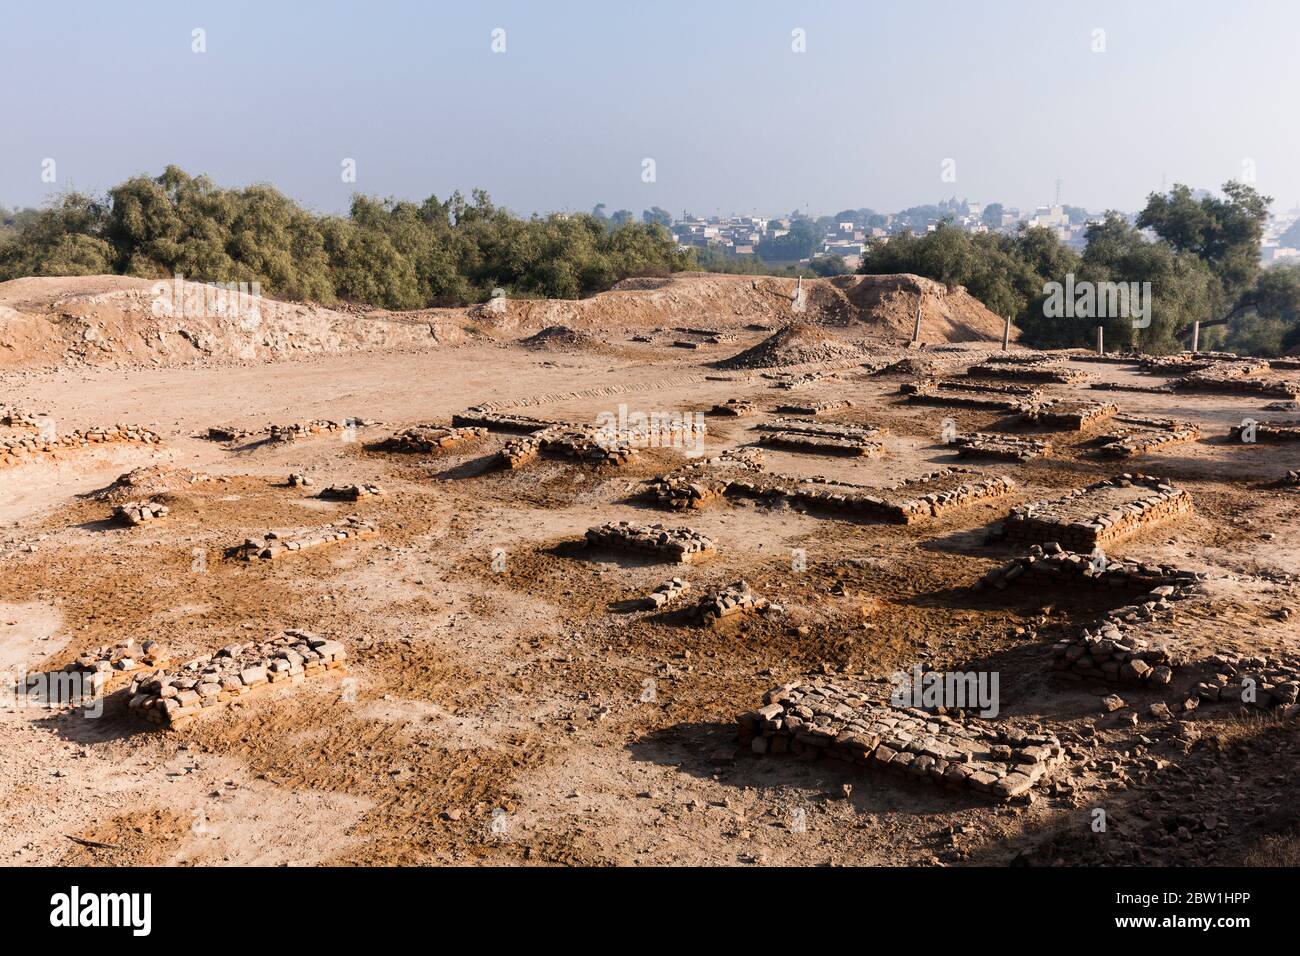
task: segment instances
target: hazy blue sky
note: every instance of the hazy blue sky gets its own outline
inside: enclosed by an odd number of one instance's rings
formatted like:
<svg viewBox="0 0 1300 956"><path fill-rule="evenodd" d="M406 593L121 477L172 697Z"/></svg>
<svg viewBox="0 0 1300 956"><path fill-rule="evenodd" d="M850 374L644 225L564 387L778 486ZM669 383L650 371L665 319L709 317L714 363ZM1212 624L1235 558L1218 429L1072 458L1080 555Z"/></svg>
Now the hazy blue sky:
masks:
<svg viewBox="0 0 1300 956"><path fill-rule="evenodd" d="M1258 186L1286 209L1300 200L1300 133L1293 93L1300 87L1300 2L986 0L961 2L768 2L764 0L479 2L47 2L6 4L0 18L0 81L4 102L0 158L0 204L39 204L53 188L101 190L137 172L155 175L170 162L230 186L265 180L318 210L344 210L353 191L415 199L480 186L515 211L663 206L674 213L785 212L800 206L821 214L866 205L886 212L951 195L1028 207L1051 201L1058 176L1064 201L1092 209L1136 207L1165 180L1214 189L1253 162ZM57 186L40 181L44 158L56 160ZM356 159L357 183L340 181L343 158ZM207 53L191 52L194 28L206 30ZM493 29L505 29L506 53L491 52ZM642 183L642 159L655 159L656 182ZM806 31L806 53L792 52L794 29ZM956 182L941 181L942 163L955 159ZM1092 52L1095 28L1105 30L1105 52Z"/></svg>

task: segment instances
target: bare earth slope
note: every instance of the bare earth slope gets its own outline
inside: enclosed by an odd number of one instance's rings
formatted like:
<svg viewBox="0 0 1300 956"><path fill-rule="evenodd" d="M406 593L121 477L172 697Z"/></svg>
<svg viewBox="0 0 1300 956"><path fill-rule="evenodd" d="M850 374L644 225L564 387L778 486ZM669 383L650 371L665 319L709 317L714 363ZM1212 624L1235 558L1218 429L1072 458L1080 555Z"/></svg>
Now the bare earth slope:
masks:
<svg viewBox="0 0 1300 956"><path fill-rule="evenodd" d="M914 276L852 276L803 281L801 294L795 280L682 272L669 278L625 280L612 290L583 300L500 300L464 309L433 309L408 312L331 308L217 291L202 284L110 276L27 278L0 283L0 370L70 364L173 366L212 360L263 361L298 355L457 344L470 324L488 336L528 334L553 326L602 331L662 326L733 329L756 323L782 324L793 319L843 330L847 334L899 339L911 336L917 303L922 305L924 337L928 342L1000 341L1003 321L963 290Z"/></svg>

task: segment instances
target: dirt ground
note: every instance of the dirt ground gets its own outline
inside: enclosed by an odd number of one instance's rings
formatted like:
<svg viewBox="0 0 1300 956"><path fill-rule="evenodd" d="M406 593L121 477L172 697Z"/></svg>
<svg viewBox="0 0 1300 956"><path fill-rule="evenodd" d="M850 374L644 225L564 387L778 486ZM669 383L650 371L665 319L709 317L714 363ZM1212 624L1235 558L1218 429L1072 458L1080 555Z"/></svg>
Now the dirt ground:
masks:
<svg viewBox="0 0 1300 956"><path fill-rule="evenodd" d="M1179 622L1186 650L1296 653L1294 576L1300 575L1300 494L1270 484L1300 464L1300 445L1233 445L1227 431L1245 417L1268 418L1260 398L1104 392L1126 412L1198 421L1203 438L1119 463L1098 459L1086 433L1052 433L1053 456L1028 463L960 461L940 439L948 417L964 432L1009 429L999 412L904 404L894 378L851 367L789 391L754 370L721 371L712 363L757 344L768 332L739 329L730 341L687 350L659 340L608 350L538 351L499 341L239 364L144 368L75 367L0 376L0 403L50 413L60 430L122 421L147 425L163 436L162 446L101 445L0 471L0 671L60 667L82 650L128 638L160 640L181 660L232 642L300 627L346 642L348 676L271 689L166 733L130 717L119 694L101 717L20 707L0 710L0 861L16 864L307 865L311 864L894 865L1283 862L1300 819L1289 789L1300 755L1294 722L1207 706L1167 725L1146 719L1147 705L1178 694L1120 688L1137 726L1104 717L1099 699L1117 689L1051 679L1051 643L1115 603L1031 589L972 594L967 586L1020 551L983 540L1007 510L1130 469L1163 476L1192 493L1194 513L1117 545L1113 555L1210 572L1214 609ZM765 470L881 486L954 464L1016 479L1016 492L917 526L888 525L735 500L683 515L659 511L638 496L639 482L687 463L679 449L648 449L622 469L543 459L511 472L490 467L504 434L438 454L390 454L366 447L404 425L441 421L479 402L546 419L593 423L603 411L701 411L733 397L771 408L794 399L850 398L854 405L821 418L888 427L881 459L827 458L767 450ZM1001 672L1001 719L1035 723L1075 741L1063 786L1011 806L826 761L741 753L734 718L783 681L887 675L915 664ZM692 581L691 597L741 578L782 610L709 629L670 612L627 611L626 604L677 573ZM718 555L685 568L577 546L589 526L613 520L692 526L718 541ZM222 550L271 529L311 528L350 513L375 521L381 533L269 562L226 561ZM152 496L171 507L167 519L131 529L111 524L105 491L122 472L157 464L209 475L214 481L177 481ZM285 443L207 441L208 426L372 418L384 424ZM753 418L708 418L708 453L756 442ZM383 498L343 505L312 497L324 484L375 481ZM1153 385L1130 367L1078 363L1101 380ZM1099 397L1084 386L1051 385L1045 395ZM288 487L291 471L311 475L314 488ZM1101 806L1112 823L1104 834L1089 826ZM807 570L791 570L792 549L806 552Z"/></svg>

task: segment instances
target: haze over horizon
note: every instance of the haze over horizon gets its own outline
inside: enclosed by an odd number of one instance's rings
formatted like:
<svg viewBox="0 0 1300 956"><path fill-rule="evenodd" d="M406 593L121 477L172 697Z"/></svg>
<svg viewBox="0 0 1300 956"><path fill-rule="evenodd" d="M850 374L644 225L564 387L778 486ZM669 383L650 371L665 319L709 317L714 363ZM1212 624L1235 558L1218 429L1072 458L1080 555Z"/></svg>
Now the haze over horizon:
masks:
<svg viewBox="0 0 1300 956"><path fill-rule="evenodd" d="M67 188L99 193L135 174L156 175L170 163L229 187L265 181L316 210L342 212L355 192L417 200L480 187L517 213L661 207L673 213L776 215L800 208L817 215L866 206L886 213L952 196L1031 209L1054 199L1093 210L1141 208L1148 194L1179 182L1209 190L1243 177L1285 209L1300 201L1300 130L1273 106L1275 91L1295 87L1300 69L1292 49L1300 27L1300 6L1264 0L1229 9L1207 2L1096 3L1075 9L1011 0L993 5L824 2L804 10L773 2L617 7L575 0L543 9L519 2L484 3L472 9L401 1L366 10L327 1L303 13L240 0L175 7L147 0L126 13L86 1L9 10L0 43L0 80L12 94L0 158L0 205L37 205ZM46 159L55 160L55 182L41 180ZM348 158L356 162L355 183L340 175ZM642 181L645 159L654 159L654 182ZM203 31L206 52L193 52L195 29Z"/></svg>

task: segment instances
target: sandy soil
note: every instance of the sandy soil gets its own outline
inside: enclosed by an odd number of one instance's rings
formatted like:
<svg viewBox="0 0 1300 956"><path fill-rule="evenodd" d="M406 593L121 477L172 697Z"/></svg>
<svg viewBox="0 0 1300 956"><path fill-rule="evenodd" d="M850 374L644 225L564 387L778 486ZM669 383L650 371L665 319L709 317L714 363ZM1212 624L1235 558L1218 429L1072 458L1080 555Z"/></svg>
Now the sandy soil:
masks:
<svg viewBox="0 0 1300 956"><path fill-rule="evenodd" d="M1127 412L1195 419L1206 437L1120 465L1095 458L1086 435L1054 433L1051 459L971 466L1017 479L1018 493L919 526L888 526L733 501L683 517L651 509L636 496L638 481L684 464L675 449L648 450L626 468L598 470L546 459L511 473L487 467L504 436L442 454L388 455L364 447L404 424L443 421L470 404L490 402L538 417L588 422L616 408L693 411L738 396L770 408L794 398L850 397L855 406L821 418L888 426L884 458L863 460L768 452L766 469L881 486L959 461L939 440L946 417L964 431L1002 428L997 413L904 405L895 378L853 372L788 392L750 371L719 371L711 363L759 343L769 332L739 329L734 341L687 352L653 340L621 351L536 352L494 340L432 350L353 352L239 365L147 368L77 367L0 377L0 402L51 412L61 429L120 421L145 423L164 436L163 447L104 446L0 471L0 664L12 671L62 665L81 650L129 637L161 640L181 658L296 626L345 640L350 650L348 677L269 691L168 734L152 731L112 698L103 717L0 706L0 860L18 864L592 863L597 864L956 864L1128 862L1136 839L1151 862L1269 862L1268 845L1297 824L1287 787L1299 755L1294 726L1202 708L1196 747L1167 733L1102 720L1098 698L1114 689L1054 683L1049 676L1051 641L1108 606L1105 600L1027 590L973 595L965 587L1014 551L984 544L984 532L1009 509L1132 468L1172 478L1193 493L1194 514L1116 546L1112 554L1212 571L1218 602L1180 631L1188 647L1296 651L1295 628L1275 615L1296 602L1286 575L1300 574L1296 492L1267 485L1300 461L1300 447L1229 445L1226 430L1246 416L1266 417L1255 399L1106 393ZM1077 787L1015 807L825 763L737 753L732 721L778 682L823 674L884 676L915 663L1002 672L1002 714L1068 732L1095 725L1091 757L1069 770ZM697 593L742 577L785 611L713 631L665 614L621 609L681 569L573 546L588 526L615 519L691 525L719 541L718 556L684 571ZM266 529L308 528L351 512L377 521L382 534L266 564L222 560L222 550ZM165 521L130 529L109 525L103 492L121 472L147 465L176 466L220 480L177 483L159 495L172 511ZM246 426L352 416L382 420L350 441L328 434L278 446L252 439L223 446L200 437L211 424ZM284 482L291 471L328 483L375 481L385 497L352 505L324 503ZM709 420L709 452L754 443L759 417ZM1128 368L1079 364L1102 378L1151 384ZM1090 831L1090 808L1108 807L1114 840ZM1156 693L1123 690L1132 710L1143 714ZM1079 386L1050 386L1048 395L1096 395ZM807 551L807 571L790 571L793 548Z"/></svg>

